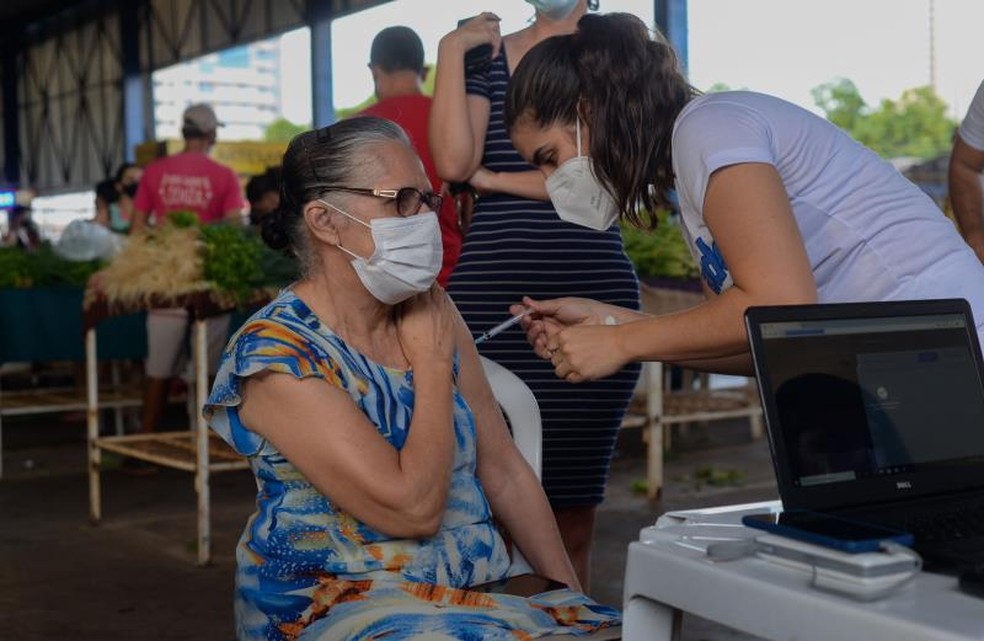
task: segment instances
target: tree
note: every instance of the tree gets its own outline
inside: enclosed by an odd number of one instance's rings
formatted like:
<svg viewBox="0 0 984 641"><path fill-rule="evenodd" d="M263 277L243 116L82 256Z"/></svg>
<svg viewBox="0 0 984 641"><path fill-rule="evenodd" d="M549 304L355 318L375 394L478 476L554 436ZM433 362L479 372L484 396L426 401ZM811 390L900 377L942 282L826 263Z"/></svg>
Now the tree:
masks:
<svg viewBox="0 0 984 641"><path fill-rule="evenodd" d="M933 158L949 151L952 143L952 133L957 123L946 116L947 106L928 85L905 91L897 102L883 100L878 111L873 112L867 119L861 142L877 150L882 155L888 157L908 156L927 159Z"/></svg>
<svg viewBox="0 0 984 641"><path fill-rule="evenodd" d="M813 89L812 94L815 104L825 112L828 120L852 135L856 134L867 112L867 106L854 83L846 78L840 78L834 81L823 84Z"/></svg>
<svg viewBox="0 0 984 641"><path fill-rule="evenodd" d="M712 85L704 92L705 94L723 92L732 91L731 87L725 83L717 82Z"/></svg>
<svg viewBox="0 0 984 641"><path fill-rule="evenodd" d="M843 78L815 87L812 92L816 105L825 112L827 119L844 130L855 139L886 158L907 156L925 159L933 158L949 150L955 122L946 116L947 107L930 86L907 89L897 102L884 98L876 111L869 109L852 81Z"/></svg>
<svg viewBox="0 0 984 641"><path fill-rule="evenodd" d="M311 126L295 124L285 118L282 117L275 120L268 125L264 133L264 140L268 142L288 142L296 135L309 129Z"/></svg>

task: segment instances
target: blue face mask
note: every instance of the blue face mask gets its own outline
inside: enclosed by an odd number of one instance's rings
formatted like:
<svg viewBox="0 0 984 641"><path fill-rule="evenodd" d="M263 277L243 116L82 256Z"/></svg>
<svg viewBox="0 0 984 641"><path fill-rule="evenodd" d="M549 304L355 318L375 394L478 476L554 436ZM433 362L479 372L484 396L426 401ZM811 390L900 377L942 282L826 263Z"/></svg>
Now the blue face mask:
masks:
<svg viewBox="0 0 984 641"><path fill-rule="evenodd" d="M570 16L578 5L579 0L527 0L528 3L535 7L537 11L545 17L551 20L558 21L562 20Z"/></svg>

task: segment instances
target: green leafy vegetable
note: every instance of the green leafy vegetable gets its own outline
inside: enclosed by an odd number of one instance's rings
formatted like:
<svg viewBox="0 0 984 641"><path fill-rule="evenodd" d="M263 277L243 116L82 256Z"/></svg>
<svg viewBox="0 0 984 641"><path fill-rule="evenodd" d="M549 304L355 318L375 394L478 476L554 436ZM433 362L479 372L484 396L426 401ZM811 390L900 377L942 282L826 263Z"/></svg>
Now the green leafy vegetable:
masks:
<svg viewBox="0 0 984 641"><path fill-rule="evenodd" d="M104 266L103 261L69 261L62 258L54 252L50 243L44 242L37 250L29 252L17 247L0 248L0 288L21 288L63 286L84 286L90 276Z"/></svg>
<svg viewBox="0 0 984 641"><path fill-rule="evenodd" d="M167 213L167 221L175 227L180 228L186 228L196 226L199 222L198 215L193 211L178 210Z"/></svg>
<svg viewBox="0 0 984 641"><path fill-rule="evenodd" d="M298 268L296 260L269 249L253 231L239 226L225 224L203 225L200 230L204 243L204 277L220 290L230 295L239 303L247 302L250 293L256 288L272 286L283 287L297 278Z"/></svg>

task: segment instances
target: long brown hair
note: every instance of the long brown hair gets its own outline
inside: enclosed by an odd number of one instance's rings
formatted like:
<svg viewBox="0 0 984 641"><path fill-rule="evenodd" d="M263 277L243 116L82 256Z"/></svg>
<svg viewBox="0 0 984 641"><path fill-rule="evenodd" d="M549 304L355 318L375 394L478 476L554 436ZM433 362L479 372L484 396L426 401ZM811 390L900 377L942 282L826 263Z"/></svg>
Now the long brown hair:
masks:
<svg viewBox="0 0 984 641"><path fill-rule="evenodd" d="M609 14L588 14L580 19L576 33L546 39L530 50L520 62L510 81L505 102L506 127L511 130L520 121L546 127L556 124L570 125L580 116L590 127L590 155L595 172L616 201L622 216L636 226L655 227L657 210L669 204L668 191L673 188L671 137L674 121L685 105L699 93L684 79L675 51L659 33L651 34L643 22L632 14L613 13Z"/></svg>

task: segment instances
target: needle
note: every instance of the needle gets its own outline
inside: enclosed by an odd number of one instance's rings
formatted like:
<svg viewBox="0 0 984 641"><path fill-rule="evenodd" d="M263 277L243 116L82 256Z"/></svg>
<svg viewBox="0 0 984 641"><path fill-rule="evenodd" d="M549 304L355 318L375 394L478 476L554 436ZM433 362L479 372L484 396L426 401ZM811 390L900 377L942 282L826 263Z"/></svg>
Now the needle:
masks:
<svg viewBox="0 0 984 641"><path fill-rule="evenodd" d="M531 313L534 310L531 308L525 308L523 312L514 316L485 332L482 335L475 339L475 344L479 344L489 339L490 339L520 322L522 318Z"/></svg>

